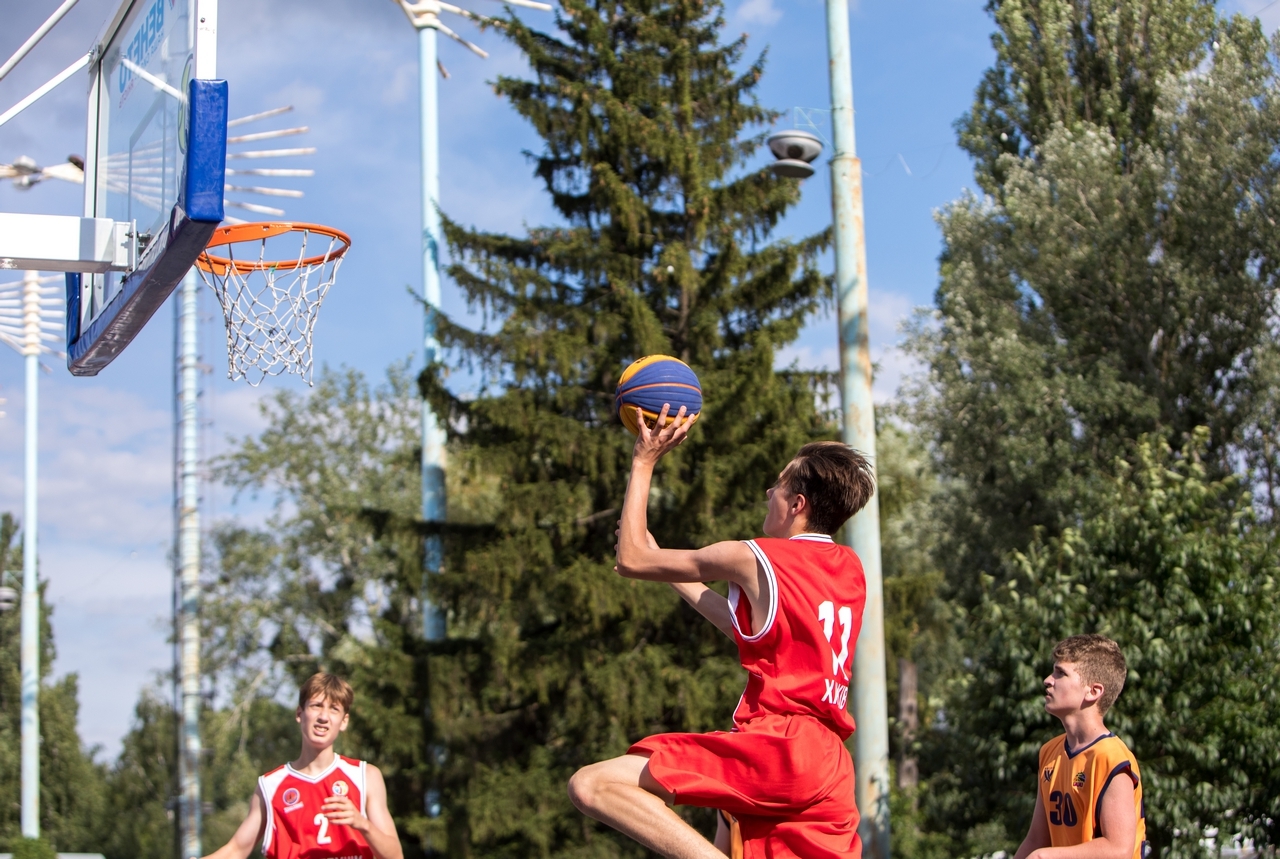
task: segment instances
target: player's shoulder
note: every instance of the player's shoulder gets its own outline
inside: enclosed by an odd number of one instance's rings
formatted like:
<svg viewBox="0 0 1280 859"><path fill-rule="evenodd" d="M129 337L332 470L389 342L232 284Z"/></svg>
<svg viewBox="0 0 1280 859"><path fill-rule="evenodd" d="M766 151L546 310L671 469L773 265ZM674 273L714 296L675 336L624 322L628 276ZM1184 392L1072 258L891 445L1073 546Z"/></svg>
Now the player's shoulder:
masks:
<svg viewBox="0 0 1280 859"><path fill-rule="evenodd" d="M342 761L351 766L360 766L366 763L359 759L352 758L344 755L338 755L337 757Z"/></svg>
<svg viewBox="0 0 1280 859"><path fill-rule="evenodd" d="M1057 757L1066 751L1066 734L1060 734L1041 745L1039 756L1041 762Z"/></svg>
<svg viewBox="0 0 1280 859"><path fill-rule="evenodd" d="M287 773L288 764L282 764L262 774L261 778L265 779L278 778L286 774Z"/></svg>
<svg viewBox="0 0 1280 859"><path fill-rule="evenodd" d="M1090 750L1097 759L1111 765L1117 765L1126 762L1136 767L1137 763L1136 757L1123 740L1112 732L1096 743Z"/></svg>

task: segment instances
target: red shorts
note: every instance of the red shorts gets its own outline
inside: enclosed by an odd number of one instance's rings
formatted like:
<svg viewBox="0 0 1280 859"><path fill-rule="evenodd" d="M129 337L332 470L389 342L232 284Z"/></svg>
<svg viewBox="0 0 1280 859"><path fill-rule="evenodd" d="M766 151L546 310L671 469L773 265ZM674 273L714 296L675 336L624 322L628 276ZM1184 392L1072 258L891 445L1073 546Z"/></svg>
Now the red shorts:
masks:
<svg viewBox="0 0 1280 859"><path fill-rule="evenodd" d="M628 753L649 756L648 769L657 782L674 796L675 803L726 810L739 820L744 846L744 859L858 859L861 855L852 760L839 737L821 722L806 716L767 716L751 720L737 731L700 734L677 733L657 735L633 744Z"/></svg>

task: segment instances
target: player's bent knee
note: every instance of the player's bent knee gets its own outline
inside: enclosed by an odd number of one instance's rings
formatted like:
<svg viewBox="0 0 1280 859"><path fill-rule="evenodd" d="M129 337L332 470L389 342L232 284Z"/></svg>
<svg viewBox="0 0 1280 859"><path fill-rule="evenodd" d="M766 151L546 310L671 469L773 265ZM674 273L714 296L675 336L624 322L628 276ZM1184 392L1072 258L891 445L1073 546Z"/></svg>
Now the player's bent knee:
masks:
<svg viewBox="0 0 1280 859"><path fill-rule="evenodd" d="M598 794L598 780L593 772L594 765L580 768L571 776L568 783L568 793L571 800L577 809L585 813L591 810L595 805L595 801Z"/></svg>

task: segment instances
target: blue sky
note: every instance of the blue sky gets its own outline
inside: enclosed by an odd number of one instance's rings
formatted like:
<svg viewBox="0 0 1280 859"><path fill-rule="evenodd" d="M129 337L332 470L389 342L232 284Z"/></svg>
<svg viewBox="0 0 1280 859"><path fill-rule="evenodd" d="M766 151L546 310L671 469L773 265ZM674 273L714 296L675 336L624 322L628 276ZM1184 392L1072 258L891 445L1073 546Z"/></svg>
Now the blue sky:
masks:
<svg viewBox="0 0 1280 859"><path fill-rule="evenodd" d="M354 245L316 326L316 362L353 366L376 378L390 363L419 355L421 317L405 287L419 288L420 203L416 34L391 0L220 0L219 75L229 81L232 117L292 103L291 117L247 127L245 131L304 124L312 131L298 143L317 147L313 179L287 180L306 195L283 206L292 218L330 224L350 232ZM114 755L140 690L171 664L166 638L170 602L172 529L173 310L171 301L119 359L95 379L72 378L55 358L41 381L41 571L48 581L58 653L55 674L80 674L82 737ZM863 160L873 349L882 369L876 385L879 399L891 396L907 365L893 348L902 319L932 298L940 240L933 213L971 184L970 162L956 146L952 124L968 107L981 72L991 63L990 24L981 0L920 0L914 3L854 1L851 14L858 149ZM495 35L454 20L451 26L492 53L485 61L442 37L440 55L452 78L440 81L441 205L454 219L488 229L511 231L552 221L552 212L521 151L539 146L535 136L486 83L499 74L520 74L523 59ZM794 108L828 106L823 0L727 0L727 33L749 35L749 53L770 52L759 94L763 104L788 112L778 127L791 127ZM272 389L302 387L296 379L271 379L258 389L225 380L226 355L219 309L208 292L202 297L203 451L209 458L258 425L255 403ZM0 130L0 163L27 154L46 166L85 151L86 78L79 75ZM0 86L2 111L85 52L120 0L84 0ZM20 357L1 355L0 510L21 511L23 390ZM0 181L0 212L81 213L82 188L51 180L25 192ZM56 0L0 0L0 58L7 57L57 5ZM827 173L820 168L778 234L800 236L822 229L831 219ZM835 321L816 321L783 358L810 366L835 364ZM206 485L202 506L204 524L257 511L236 506L225 489ZM1242 0L1228 9L1262 13L1269 30L1280 22L1280 5ZM445 312L466 313L454 290L445 282ZM498 11L495 0L465 0L475 11ZM531 11L526 17L551 25L551 15Z"/></svg>

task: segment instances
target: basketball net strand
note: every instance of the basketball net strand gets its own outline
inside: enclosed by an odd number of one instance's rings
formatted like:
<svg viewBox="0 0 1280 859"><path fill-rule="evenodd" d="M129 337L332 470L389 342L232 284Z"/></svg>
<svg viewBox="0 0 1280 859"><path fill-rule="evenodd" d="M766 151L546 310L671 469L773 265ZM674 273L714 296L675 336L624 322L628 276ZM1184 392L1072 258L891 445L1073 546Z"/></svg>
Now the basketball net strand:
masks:
<svg viewBox="0 0 1280 859"><path fill-rule="evenodd" d="M322 260L312 265L304 265L310 231L303 230L297 266L280 270L265 260L266 239L227 245L227 257L234 262L236 244L258 244L257 261L249 271L238 273L236 265L229 265L221 276L198 267L202 278L216 293L224 313L229 358L228 379L243 380L256 387L267 377L289 372L300 375L309 385L313 384L312 338L318 310L335 279L343 256L333 254L339 239L326 236L330 243Z"/></svg>

